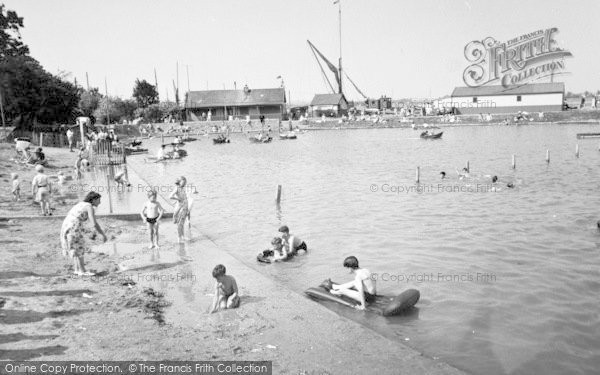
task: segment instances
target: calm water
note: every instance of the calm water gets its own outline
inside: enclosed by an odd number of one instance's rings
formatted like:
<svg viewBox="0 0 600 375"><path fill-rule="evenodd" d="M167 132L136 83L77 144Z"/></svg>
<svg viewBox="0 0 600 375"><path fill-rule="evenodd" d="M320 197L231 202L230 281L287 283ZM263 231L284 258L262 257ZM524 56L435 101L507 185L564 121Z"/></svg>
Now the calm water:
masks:
<svg viewBox="0 0 600 375"><path fill-rule="evenodd" d="M600 364L600 235L596 227L600 208L599 140L576 140L575 133L598 130L598 126L533 126L515 127L464 127L445 130L442 141L418 140L418 132L408 129L317 131L300 135L297 140L252 145L241 135L234 135L231 144L213 145L208 137L186 145L189 155L185 160L156 164L145 163L142 155L129 158L130 164L152 184L172 186L175 176L184 175L202 193L196 197L192 220L223 249L298 293L328 277L340 281L351 277L341 266L344 256L357 255L362 265L379 275L378 288L379 294L396 294L408 288L419 288L422 298L412 315L388 319L334 306L328 307L377 331L469 372L492 374L582 374L595 372ZM255 254L267 246L281 224L286 224L309 244L310 253L285 264L263 266L254 262ZM472 178L459 180L454 168L462 168L469 160ZM274 203L277 184L283 185L283 196L280 208ZM421 167L421 184L419 192L415 183L415 167ZM488 176L497 174L501 182L495 192ZM511 170L512 153L517 155L517 169ZM575 158L575 143L580 142L580 158ZM546 149L550 150L551 164L545 164ZM440 181L439 172L444 170L450 178ZM152 150L157 148L158 140L147 143ZM513 182L517 187L508 190L505 183Z"/></svg>

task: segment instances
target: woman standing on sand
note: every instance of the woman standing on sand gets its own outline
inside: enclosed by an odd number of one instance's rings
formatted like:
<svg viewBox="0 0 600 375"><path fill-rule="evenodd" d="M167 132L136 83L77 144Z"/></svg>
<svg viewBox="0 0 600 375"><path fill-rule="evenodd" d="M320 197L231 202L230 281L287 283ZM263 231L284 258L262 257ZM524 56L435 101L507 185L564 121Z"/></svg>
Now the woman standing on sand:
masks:
<svg viewBox="0 0 600 375"><path fill-rule="evenodd" d="M63 222L60 235L63 252L63 256L69 255L74 261L74 274L81 275L89 276L94 274L85 271L84 260L84 253L87 249L83 234L84 230L83 225L89 218L97 232L101 234L103 238L103 242L106 242L107 238L95 217L94 207L97 207L101 201L101 194L92 191L87 194L83 201L78 203L71 208Z"/></svg>
<svg viewBox="0 0 600 375"><path fill-rule="evenodd" d="M175 181L176 189L170 196L169 199L176 201L173 217L174 223L177 224L178 240L181 244L184 240L184 226L186 219L188 216L188 201L186 192L184 188L187 182L185 177L181 176Z"/></svg>

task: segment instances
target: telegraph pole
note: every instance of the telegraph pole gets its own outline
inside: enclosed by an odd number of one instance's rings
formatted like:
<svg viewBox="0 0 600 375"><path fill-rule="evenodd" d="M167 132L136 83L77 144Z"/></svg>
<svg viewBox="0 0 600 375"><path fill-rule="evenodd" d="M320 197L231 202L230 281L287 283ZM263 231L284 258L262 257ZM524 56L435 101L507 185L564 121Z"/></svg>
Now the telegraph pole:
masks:
<svg viewBox="0 0 600 375"><path fill-rule="evenodd" d="M107 88L107 80L105 76L105 85L106 103L106 107L107 121L107 125L110 125L109 105L109 100Z"/></svg>

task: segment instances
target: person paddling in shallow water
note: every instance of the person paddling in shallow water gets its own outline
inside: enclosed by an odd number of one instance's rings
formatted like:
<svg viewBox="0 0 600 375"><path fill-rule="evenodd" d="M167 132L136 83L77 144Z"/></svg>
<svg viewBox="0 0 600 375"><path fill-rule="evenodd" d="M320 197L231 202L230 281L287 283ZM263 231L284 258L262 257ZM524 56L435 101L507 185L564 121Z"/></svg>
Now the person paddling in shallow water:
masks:
<svg viewBox="0 0 600 375"><path fill-rule="evenodd" d="M359 263L357 258L353 256L350 256L344 259L343 266L346 268L350 268L351 273L355 274L355 279L344 284L332 284L332 290L329 292L335 295L343 295L359 302L359 304L354 308L361 310L365 310L366 304L374 301L376 293L376 283L370 272L366 269L359 267Z"/></svg>
<svg viewBox="0 0 600 375"><path fill-rule="evenodd" d="M176 189L170 196L169 198L176 201L173 216L173 222L177 225L178 239L179 244L184 242L184 226L185 222L188 217L188 210L189 210L187 194L186 195L185 186L187 181L185 177L181 176L175 181Z"/></svg>
<svg viewBox="0 0 600 375"><path fill-rule="evenodd" d="M284 225L279 228L279 232L283 233L281 236L283 244L286 249L288 256L296 256L299 250L303 250L307 253L307 246L305 242L298 237L294 235L290 234L288 227Z"/></svg>
<svg viewBox="0 0 600 375"><path fill-rule="evenodd" d="M83 201L78 203L71 208L64 220L62 225L60 238L64 256L68 256L72 258L74 262L74 274L79 275L90 276L95 274L90 272L86 272L84 264L84 253L88 251L84 237L84 223L89 219L96 230L103 238L103 242L106 242L107 238L95 217L94 207L97 207L101 201L101 195L92 191L87 194Z"/></svg>

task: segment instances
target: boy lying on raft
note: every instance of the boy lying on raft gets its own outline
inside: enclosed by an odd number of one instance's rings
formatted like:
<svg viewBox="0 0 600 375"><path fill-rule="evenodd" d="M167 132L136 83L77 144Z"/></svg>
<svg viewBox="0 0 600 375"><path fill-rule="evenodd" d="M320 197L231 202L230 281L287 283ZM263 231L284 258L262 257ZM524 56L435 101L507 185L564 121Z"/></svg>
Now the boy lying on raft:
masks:
<svg viewBox="0 0 600 375"><path fill-rule="evenodd" d="M355 274L355 279L344 284L332 284L331 287L330 293L338 296L343 295L359 302L360 304L355 306L355 309L364 310L367 302L372 302L375 300L376 290L376 283L368 269L360 268L359 263L357 258L353 256L348 256L343 263L343 267L350 268L351 273Z"/></svg>

